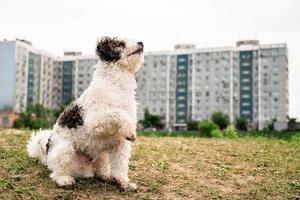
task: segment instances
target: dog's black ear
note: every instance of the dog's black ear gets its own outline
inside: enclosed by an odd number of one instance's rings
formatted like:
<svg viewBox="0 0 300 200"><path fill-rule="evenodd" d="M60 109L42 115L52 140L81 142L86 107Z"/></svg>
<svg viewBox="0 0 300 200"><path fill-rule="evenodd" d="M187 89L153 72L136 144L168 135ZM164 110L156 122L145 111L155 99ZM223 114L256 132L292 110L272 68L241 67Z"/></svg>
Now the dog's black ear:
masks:
<svg viewBox="0 0 300 200"><path fill-rule="evenodd" d="M120 43L116 38L104 37L102 37L100 41L97 42L96 53L102 61L107 62L114 62L118 61L121 57L120 53L121 53L119 49L117 49L118 45L115 44Z"/></svg>

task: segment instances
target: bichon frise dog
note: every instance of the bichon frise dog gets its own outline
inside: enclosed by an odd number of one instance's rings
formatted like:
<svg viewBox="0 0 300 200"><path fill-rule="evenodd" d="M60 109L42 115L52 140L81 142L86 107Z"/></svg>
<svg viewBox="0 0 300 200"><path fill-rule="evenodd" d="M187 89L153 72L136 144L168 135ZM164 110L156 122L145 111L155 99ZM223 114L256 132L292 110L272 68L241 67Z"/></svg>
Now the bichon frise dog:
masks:
<svg viewBox="0 0 300 200"><path fill-rule="evenodd" d="M95 176L105 180L113 181L119 185L122 190L136 190L137 186L128 179L128 165L131 148L131 143L136 139L136 103L135 96L136 82L133 74L138 71L143 61L143 42L136 43L132 41L114 38L104 37L97 43L96 52L100 59L100 64L96 67L91 84L77 100L71 103L59 117L52 130L45 130L33 133L28 143L27 148L29 156L40 159L48 168L52 172L50 176L60 187L66 187L73 186L75 182L74 177L91 177Z"/></svg>

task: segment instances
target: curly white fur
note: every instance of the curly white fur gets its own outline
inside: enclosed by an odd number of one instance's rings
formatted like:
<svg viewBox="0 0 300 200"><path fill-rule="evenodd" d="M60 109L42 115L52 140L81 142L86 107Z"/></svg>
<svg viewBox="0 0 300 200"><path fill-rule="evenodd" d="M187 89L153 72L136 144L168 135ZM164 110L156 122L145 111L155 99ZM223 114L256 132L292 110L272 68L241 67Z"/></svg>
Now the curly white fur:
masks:
<svg viewBox="0 0 300 200"><path fill-rule="evenodd" d="M82 95L74 103L82 107L82 113L83 125L80 125L75 128L69 128L60 124L58 119L52 130L39 131L31 136L27 146L29 156L39 158L52 172L50 176L59 186L72 186L75 182L74 177L90 177L97 176L103 179L117 181L123 189L128 190L136 189L136 185L130 182L128 176L128 165L131 148L131 142L136 136L136 104L135 95L136 83L134 78L134 74L140 67L143 60L143 53L139 52L132 55L130 53L141 47L141 43L137 43L126 40L122 40L127 44L125 48L117 49L120 53L120 59L115 62L109 62L102 60L95 70L92 82Z"/></svg>

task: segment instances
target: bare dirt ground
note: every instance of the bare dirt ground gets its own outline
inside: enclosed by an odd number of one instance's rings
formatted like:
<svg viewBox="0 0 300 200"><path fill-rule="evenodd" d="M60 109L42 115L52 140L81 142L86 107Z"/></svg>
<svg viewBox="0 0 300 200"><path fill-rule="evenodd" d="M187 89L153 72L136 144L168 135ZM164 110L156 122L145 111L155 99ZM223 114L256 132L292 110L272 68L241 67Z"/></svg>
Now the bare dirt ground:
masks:
<svg viewBox="0 0 300 200"><path fill-rule="evenodd" d="M130 178L139 185L139 192L119 192L116 186L101 182L95 179L78 179L74 190L67 190L59 188L50 180L48 170L37 161L28 157L25 148L30 133L26 131L10 130L0 130L0 199L295 199L300 198L300 144L280 140L263 138L221 139L199 138L172 138L168 137L162 138L155 138L139 137L134 145L130 165Z"/></svg>

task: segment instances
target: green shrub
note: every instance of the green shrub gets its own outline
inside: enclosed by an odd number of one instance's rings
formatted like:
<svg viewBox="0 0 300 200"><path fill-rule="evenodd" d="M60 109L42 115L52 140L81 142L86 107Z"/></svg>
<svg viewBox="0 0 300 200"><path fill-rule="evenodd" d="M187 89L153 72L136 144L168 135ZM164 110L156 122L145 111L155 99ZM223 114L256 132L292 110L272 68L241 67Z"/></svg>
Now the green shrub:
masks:
<svg viewBox="0 0 300 200"><path fill-rule="evenodd" d="M211 120L220 127L221 130L225 129L229 124L229 116L221 112L214 112L211 117Z"/></svg>
<svg viewBox="0 0 300 200"><path fill-rule="evenodd" d="M217 125L213 122L210 120L204 120L200 122L198 127L200 131L201 134L206 137L210 137L212 136L211 133L213 130L219 129L218 125Z"/></svg>
<svg viewBox="0 0 300 200"><path fill-rule="evenodd" d="M238 136L238 134L234 126L228 126L223 132L224 136L230 138L237 138Z"/></svg>
<svg viewBox="0 0 300 200"><path fill-rule="evenodd" d="M53 110L44 107L43 105L39 104L33 104L27 106L25 111L20 113L18 119L14 122L13 127L16 128L27 128L31 129L48 128L55 122L55 119L53 114Z"/></svg>
<svg viewBox="0 0 300 200"><path fill-rule="evenodd" d="M213 130L211 132L211 137L222 138L223 136L223 134L221 130L217 129Z"/></svg>
<svg viewBox="0 0 300 200"><path fill-rule="evenodd" d="M187 127L188 131L194 131L198 130L198 126L199 122L195 120L191 120L187 122Z"/></svg>
<svg viewBox="0 0 300 200"><path fill-rule="evenodd" d="M269 131L273 131L274 129L274 125L277 120L278 119L274 118L272 120L268 125L268 127Z"/></svg>
<svg viewBox="0 0 300 200"><path fill-rule="evenodd" d="M296 133L295 133L292 135L291 136L289 139L289 141L298 142L300 142L300 132Z"/></svg>
<svg viewBox="0 0 300 200"><path fill-rule="evenodd" d="M148 109L146 108L144 111L144 120L140 120L139 123L142 124L144 129L147 128L155 128L159 130L163 128L163 123L161 122L162 118L162 117L158 115L154 115L150 113Z"/></svg>
<svg viewBox="0 0 300 200"><path fill-rule="evenodd" d="M238 130L243 131L247 131L248 123L248 122L247 118L242 117L238 117L237 119L236 117L236 123L235 125Z"/></svg>

